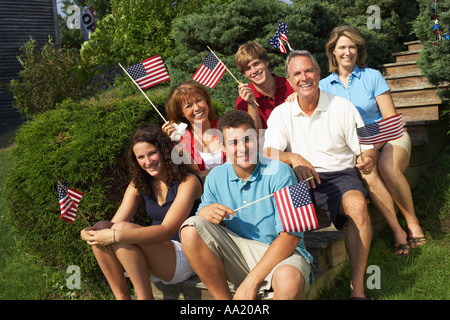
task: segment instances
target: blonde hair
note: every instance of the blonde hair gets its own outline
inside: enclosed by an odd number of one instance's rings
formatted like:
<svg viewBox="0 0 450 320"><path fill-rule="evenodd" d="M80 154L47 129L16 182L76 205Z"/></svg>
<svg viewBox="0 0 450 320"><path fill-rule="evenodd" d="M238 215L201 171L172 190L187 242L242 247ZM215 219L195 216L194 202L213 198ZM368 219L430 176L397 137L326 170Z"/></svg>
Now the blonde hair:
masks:
<svg viewBox="0 0 450 320"><path fill-rule="evenodd" d="M333 53L337 42L341 36L345 36L352 40L356 44L358 51L357 63L358 67L363 68L366 66L366 62L367 54L366 49L365 42L364 38L360 34L360 33L350 26L346 25L342 25L334 28L331 33L328 41L326 45L326 53L328 57L329 63L329 72L331 73L338 72L339 66L337 61Z"/></svg>
<svg viewBox="0 0 450 320"><path fill-rule="evenodd" d="M197 82L193 80L187 80L176 86L172 88L170 95L166 104L166 114L169 122L173 122L178 123L183 122L184 118L182 110L183 106L188 99L192 96L198 95L202 96L205 100L208 106L208 111L209 119L216 121L217 117L212 107L212 103L210 95L208 90L204 86ZM189 127L191 125L188 123Z"/></svg>
<svg viewBox="0 0 450 320"><path fill-rule="evenodd" d="M253 60L258 59L264 61L269 61L269 58L267 52L260 44L255 41L251 41L251 42L241 45L236 53L235 58L235 62L238 69L243 75L249 62Z"/></svg>

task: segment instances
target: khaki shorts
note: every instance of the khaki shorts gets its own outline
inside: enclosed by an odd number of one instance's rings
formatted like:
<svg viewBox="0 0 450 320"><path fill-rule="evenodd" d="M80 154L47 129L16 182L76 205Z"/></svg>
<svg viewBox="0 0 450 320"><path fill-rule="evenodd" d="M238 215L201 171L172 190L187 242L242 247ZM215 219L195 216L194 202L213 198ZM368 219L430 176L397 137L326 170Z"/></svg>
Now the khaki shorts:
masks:
<svg viewBox="0 0 450 320"><path fill-rule="evenodd" d="M201 217L193 216L186 220L180 229L186 226L191 226L195 227L201 238L216 255L221 258L224 263L227 279L237 287L241 284L250 271L256 266L270 245L258 241L242 238L223 226L212 223ZM282 265L292 265L301 271L305 281L304 293L308 291L310 287L310 275L311 267L309 261L296 251L292 255L276 265L260 285L258 291L258 295L263 295L271 289L271 283L273 274L276 268Z"/></svg>
<svg viewBox="0 0 450 320"><path fill-rule="evenodd" d="M411 140L409 135L406 130L405 132L404 130L404 134L399 138L395 140L389 141L381 148L377 151L381 152L385 147L389 145L394 146L399 146L403 148L407 153L408 155L408 159L410 159L411 155L411 147L412 149Z"/></svg>

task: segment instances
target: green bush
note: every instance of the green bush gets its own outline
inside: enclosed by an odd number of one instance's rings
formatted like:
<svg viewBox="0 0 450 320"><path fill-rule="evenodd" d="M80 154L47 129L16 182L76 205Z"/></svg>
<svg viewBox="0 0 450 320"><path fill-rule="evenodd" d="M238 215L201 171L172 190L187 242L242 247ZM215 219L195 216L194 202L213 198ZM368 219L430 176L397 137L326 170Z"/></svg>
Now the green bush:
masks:
<svg viewBox="0 0 450 320"><path fill-rule="evenodd" d="M444 103L443 113L450 113L449 109L450 101L450 88L448 84L450 77L450 40L443 40L437 45L438 37L434 28L435 23L434 14L432 10L433 4L428 1L423 0L419 0L420 8L420 13L414 21L413 26L415 33L423 45L418 63L422 72L427 78L430 83L437 86L445 86L437 92ZM450 34L450 2L442 1L437 2L437 10L440 32Z"/></svg>
<svg viewBox="0 0 450 320"><path fill-rule="evenodd" d="M31 117L38 113L53 109L58 103L68 98L78 98L83 94L85 82L79 67L80 56L76 51L63 48L57 49L51 38L42 48L38 47L36 42L31 36L29 41L25 43L21 50L24 53L18 57L19 61L24 69L19 72L19 79L12 79L7 87L7 89L14 94L15 102L15 106L19 112Z"/></svg>
<svg viewBox="0 0 450 320"><path fill-rule="evenodd" d="M39 114L31 121L26 122L20 129L16 138L16 146L12 152L17 162L7 180L8 200L9 207L8 216L17 234L18 245L39 256L50 265L67 267L72 264L78 265L88 274L96 270L94 258L85 242L80 239L79 233L87 224L78 213L74 225L60 219L60 209L54 174L63 183L83 193L79 208L91 224L101 219L110 219L118 207L129 180L124 157L128 142L136 128L143 123L161 123L161 118L143 96L125 98L120 96L120 92L110 92L99 98L94 98L88 101L76 102L69 100L63 102L54 110ZM159 90L150 98L162 113L168 90Z"/></svg>
<svg viewBox="0 0 450 320"><path fill-rule="evenodd" d="M15 230L18 244L50 265L65 268L70 265L78 265L88 275L98 274L99 270L89 246L80 239L79 233L87 224L78 213L74 224L60 219L60 209L54 174L62 183L83 193L79 208L91 225L102 219L110 220L120 205L125 190L129 182L129 177L125 158L129 140L137 127L145 123L163 124L163 120L137 89L130 87L131 81L121 78L116 81L116 87L92 99L78 102L69 99L58 105L56 109L39 114L32 120L21 126L16 138L16 145L13 150L15 165L7 179L8 219ZM148 89L146 93L159 110L164 115L164 106L169 93L169 87ZM143 205L134 220L138 223L149 223ZM223 107L217 101L213 101L215 110L220 116L223 112Z"/></svg>

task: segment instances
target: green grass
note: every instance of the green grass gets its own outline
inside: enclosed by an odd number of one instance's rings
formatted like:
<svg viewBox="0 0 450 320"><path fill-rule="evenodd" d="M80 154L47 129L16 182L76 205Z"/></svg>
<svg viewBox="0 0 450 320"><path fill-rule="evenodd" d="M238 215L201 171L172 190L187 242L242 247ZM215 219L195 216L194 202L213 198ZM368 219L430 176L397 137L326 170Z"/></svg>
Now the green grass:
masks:
<svg viewBox="0 0 450 320"><path fill-rule="evenodd" d="M413 196L416 212L427 240L427 244L419 249L411 249L410 255L403 257L394 256L392 246L393 241L391 230L386 230L374 237L369 255L368 266L375 265L380 268L380 289L366 289L366 294L369 298L377 300L450 300L450 294L450 194L450 145L443 152L434 162L423 176L421 181L413 191ZM347 299L349 295L350 272L347 265L337 278L335 285L330 289L321 293L319 299ZM406 231L406 225L400 213L399 220ZM366 274L366 281L372 274Z"/></svg>
<svg viewBox="0 0 450 320"><path fill-rule="evenodd" d="M10 148L0 150L0 230L3 230L0 234L0 299L4 300L7 299L13 300L22 299L32 300L49 298L51 294L51 287L55 282L55 277L59 273L33 262L32 258L24 253L20 253L15 245L14 236L8 225L6 217L6 207L4 181L8 173L11 169L13 164Z"/></svg>
<svg viewBox="0 0 450 320"><path fill-rule="evenodd" d="M16 247L14 239L14 233L11 229L6 216L6 201L5 197L6 193L4 186L6 178L15 163L12 156L12 146L0 149L0 261L0 300L43 300L96 299L113 299L113 296L105 282L93 279L88 280L81 278L81 289L76 289L70 290L67 286L67 280L71 273L66 273L67 266L59 268L49 267L28 253Z"/></svg>

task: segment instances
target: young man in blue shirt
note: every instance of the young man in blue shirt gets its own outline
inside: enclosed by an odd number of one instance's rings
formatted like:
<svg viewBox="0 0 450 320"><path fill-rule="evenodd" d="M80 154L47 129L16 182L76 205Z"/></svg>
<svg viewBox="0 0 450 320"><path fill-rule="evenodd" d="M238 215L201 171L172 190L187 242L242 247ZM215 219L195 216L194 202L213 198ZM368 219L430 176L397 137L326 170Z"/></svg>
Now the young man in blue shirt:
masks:
<svg viewBox="0 0 450 320"><path fill-rule="evenodd" d="M282 162L266 158L258 153L257 136L253 119L245 112L233 109L219 119L218 127L223 133L223 148L227 155L228 162L213 169L206 178L202 200L196 216L188 219L182 226L180 231L182 244L189 263L215 299L231 299L232 295L227 284L227 280L237 286L234 299L255 299L257 295L273 288L274 299L301 299L310 286L312 278L311 270L312 256L306 251L303 241L303 233L284 233L274 198L271 197L241 209L237 209L271 194L283 188L298 183L292 168Z"/></svg>

